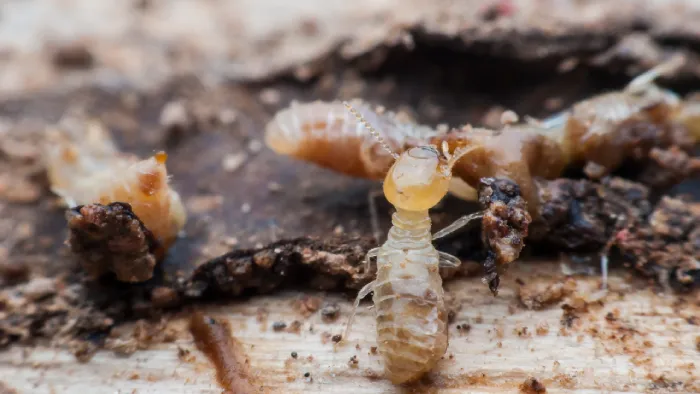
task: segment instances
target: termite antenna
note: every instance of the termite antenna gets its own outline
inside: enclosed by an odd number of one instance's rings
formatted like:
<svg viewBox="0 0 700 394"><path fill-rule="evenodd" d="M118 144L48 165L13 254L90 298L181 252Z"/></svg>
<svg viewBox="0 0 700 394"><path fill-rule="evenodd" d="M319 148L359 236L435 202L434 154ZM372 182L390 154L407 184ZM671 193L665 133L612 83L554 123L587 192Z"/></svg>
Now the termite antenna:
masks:
<svg viewBox="0 0 700 394"><path fill-rule="evenodd" d="M379 143L394 159L398 159L399 155L393 151L390 147L381 136L377 130L375 130L369 122L365 120L365 118L351 106L348 102L344 101L343 103L345 106L357 119L370 133Z"/></svg>
<svg viewBox="0 0 700 394"><path fill-rule="evenodd" d="M676 54L666 61L656 66L633 79L627 86L625 90L629 92L636 93L643 91L645 89L658 78L662 76L667 75L676 71L686 62L685 57L681 54Z"/></svg>

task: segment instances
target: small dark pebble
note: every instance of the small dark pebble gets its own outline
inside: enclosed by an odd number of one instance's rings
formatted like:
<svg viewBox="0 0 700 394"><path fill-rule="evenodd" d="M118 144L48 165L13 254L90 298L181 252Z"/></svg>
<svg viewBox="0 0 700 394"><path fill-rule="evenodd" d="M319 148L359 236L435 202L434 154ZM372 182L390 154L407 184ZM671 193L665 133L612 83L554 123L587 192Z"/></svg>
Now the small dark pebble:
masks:
<svg viewBox="0 0 700 394"><path fill-rule="evenodd" d="M298 356L297 352L292 352L291 355L292 358L296 359Z"/></svg>
<svg viewBox="0 0 700 394"><path fill-rule="evenodd" d="M27 281L30 275L30 269L29 265L23 262L14 261L12 262L0 262L0 277L8 284L15 284Z"/></svg>
<svg viewBox="0 0 700 394"><path fill-rule="evenodd" d="M536 379L531 377L524 382L520 385L520 393L531 394L546 393L547 391L545 386L540 382Z"/></svg>
<svg viewBox="0 0 700 394"><path fill-rule="evenodd" d="M286 323L282 322L274 322L272 326L273 330L277 332L284 330L287 327Z"/></svg>
<svg viewBox="0 0 700 394"><path fill-rule="evenodd" d="M329 323L334 321L338 318L340 309L337 303L328 303L322 308L321 313L322 318L325 322Z"/></svg>
<svg viewBox="0 0 700 394"><path fill-rule="evenodd" d="M615 315L611 312L610 312L606 314L605 319L608 321L614 321L616 320Z"/></svg>
<svg viewBox="0 0 700 394"><path fill-rule="evenodd" d="M341 341L342 337L341 335L335 335L330 339L335 343L337 343Z"/></svg>
<svg viewBox="0 0 700 394"><path fill-rule="evenodd" d="M521 286L525 285L525 283L522 279L518 278L516 278L515 281L517 284Z"/></svg>
<svg viewBox="0 0 700 394"><path fill-rule="evenodd" d="M304 375L304 377L308 377L306 378L310 377L310 373L308 372L307 371Z"/></svg>
<svg viewBox="0 0 700 394"><path fill-rule="evenodd" d="M470 331L471 327L471 325L466 323L462 324L458 324L456 327L457 330L463 333L466 333Z"/></svg>

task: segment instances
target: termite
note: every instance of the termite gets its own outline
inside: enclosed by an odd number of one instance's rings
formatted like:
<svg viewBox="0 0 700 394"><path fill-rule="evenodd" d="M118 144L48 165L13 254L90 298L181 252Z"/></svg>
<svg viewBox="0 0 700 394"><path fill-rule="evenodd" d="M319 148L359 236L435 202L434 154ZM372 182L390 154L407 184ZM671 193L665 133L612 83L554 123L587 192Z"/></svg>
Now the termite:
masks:
<svg viewBox="0 0 700 394"><path fill-rule="evenodd" d="M383 192L387 199L396 209L386 241L379 247L370 250L366 255L365 264L369 265L371 259L376 257L377 278L363 287L357 296L344 335L347 340L357 308L361 300L372 291L376 314L378 351L383 357L386 376L394 385L416 380L432 369L444 354L448 346L447 313L439 267L458 267L461 261L455 256L436 250L432 242L434 238L443 236L476 218L478 214L466 218L450 228L435 235L431 235L431 220L428 212L447 194L454 164L472 148L460 148L450 153L446 144L442 144L442 152L434 145L425 145L411 148L399 155L380 137L378 132L349 103L344 103L348 109L390 155L395 160L384 179Z"/></svg>
<svg viewBox="0 0 700 394"><path fill-rule="evenodd" d="M105 127L96 121L85 123L66 116L59 126L48 131L46 145L44 149L48 175L52 191L59 196L69 208L89 204L97 203L105 205L115 202L128 203L135 214L152 234L162 248L166 249L173 243L186 223L186 213L178 193L171 187L166 167L167 155L162 151L147 159L141 160L134 156L122 153L117 149Z"/></svg>
<svg viewBox="0 0 700 394"><path fill-rule="evenodd" d="M540 217L543 205L550 196L538 186L540 181L555 179L571 168L583 168L588 176L595 179L616 171L627 160L635 160L646 165L650 171L639 171L638 181L653 187L667 187L671 185L656 185L656 181L676 181L700 172L700 161L691 154L700 139L700 100L681 100L675 93L658 87L653 81L677 69L684 60L679 57L674 57L636 77L622 90L598 95L582 101L562 113L541 121L530 118L524 123L506 124L499 131L467 126L445 132L426 126L400 120L394 113L375 114L364 102L356 104L357 111L373 117L386 126L385 142L397 155L412 148L432 144L438 147L447 141L451 149L471 147L454 167L450 193L465 200L476 200L483 180L492 177L510 179L519 187L519 192L526 201L528 212L534 221ZM266 142L274 151L350 175L378 180L385 176L393 158L382 149L373 136L363 131L358 121L345 114L342 102L316 102L294 105L277 113L266 129ZM499 264L508 263L518 256L519 248L499 258ZM656 168L669 172L670 176L653 176Z"/></svg>
<svg viewBox="0 0 700 394"><path fill-rule="evenodd" d="M684 61L682 57L674 57L633 79L624 89L591 97L556 115L540 121L526 116L527 122L505 125L500 131L468 126L444 132L427 126L401 120L393 113L376 114L362 101L354 105L364 116L374 116L373 123L386 125L386 143L398 154L410 148L429 144L440 145L446 140L451 148L473 146L471 152L455 166L450 192L466 200L476 200L479 181L485 177L508 177L518 184L529 205L530 215L537 217L541 206L535 178L553 179L559 177L567 168L580 167L592 178L599 178L618 169L625 160L632 159L658 161L665 151L678 148L689 153L700 139L700 100L681 100L678 95L655 84L656 79L677 69ZM274 151L325 167L348 175L378 180L383 179L392 160L353 118L345 115L342 103L317 101L303 104L295 103L278 113L267 126L265 140Z"/></svg>

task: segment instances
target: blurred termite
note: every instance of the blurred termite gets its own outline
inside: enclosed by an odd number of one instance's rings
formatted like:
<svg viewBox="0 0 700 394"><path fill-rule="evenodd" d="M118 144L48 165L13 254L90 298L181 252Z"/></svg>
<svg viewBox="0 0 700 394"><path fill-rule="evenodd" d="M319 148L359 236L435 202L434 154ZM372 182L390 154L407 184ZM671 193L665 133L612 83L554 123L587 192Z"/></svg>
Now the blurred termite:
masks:
<svg viewBox="0 0 700 394"><path fill-rule="evenodd" d="M47 132L45 155L48 175L52 191L61 197L66 205L71 208L89 204L100 204L105 205L116 202L129 204L133 212L154 237L162 248L166 249L173 243L186 221L186 214L178 193L171 188L165 164L168 155L160 151L150 158L141 161L135 156L122 153L115 146L109 133L100 123L93 121L85 124L80 120L67 117L60 124Z"/></svg>
<svg viewBox="0 0 700 394"><path fill-rule="evenodd" d="M446 143L442 145L442 152L434 145L424 145L408 149L400 155L394 152L367 121L348 104L346 104L351 112L395 161L387 173L383 186L384 195L396 210L392 217L393 225L389 231L386 242L366 254L365 263L369 266L371 258L376 258L377 278L363 287L357 296L344 336L347 341L356 311L362 298L374 291L373 300L376 309L378 350L383 358L386 376L394 385L416 380L432 369L444 354L448 346L447 313L439 267L458 267L461 261L453 256L436 250L432 243L430 210L447 194L454 164L473 148L469 147L459 148L451 154ZM474 215L451 228L452 232L479 215Z"/></svg>

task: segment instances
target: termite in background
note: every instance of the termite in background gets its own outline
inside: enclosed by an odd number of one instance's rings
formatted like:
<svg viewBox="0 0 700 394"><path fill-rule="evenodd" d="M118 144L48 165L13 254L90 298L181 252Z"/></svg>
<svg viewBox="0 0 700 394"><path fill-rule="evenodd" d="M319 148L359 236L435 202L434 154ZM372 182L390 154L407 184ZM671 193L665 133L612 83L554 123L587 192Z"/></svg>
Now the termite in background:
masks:
<svg viewBox="0 0 700 394"><path fill-rule="evenodd" d="M369 265L370 259L376 257L377 273L376 279L363 287L357 296L344 336L347 340L357 308L361 300L372 291L376 314L378 351L383 357L386 376L394 385L416 380L432 369L444 354L448 345L448 314L445 304L439 267L458 267L461 261L454 256L436 250L432 243L430 210L448 193L453 165L472 148L460 148L450 154L445 143L442 153L433 145L413 147L398 156L369 123L347 103L348 108L395 161L387 173L383 187L384 195L396 210L392 217L393 224L383 245L368 252L364 262ZM466 218L447 231L453 231L480 215L476 214Z"/></svg>
<svg viewBox="0 0 700 394"><path fill-rule="evenodd" d="M590 177L596 179L616 171L624 164L631 162L636 170L631 179L658 190L669 187L681 180L700 172L700 161L692 155L700 137L700 100L681 100L677 95L654 84L655 79L676 70L682 62L682 58L675 57L636 77L621 91L602 94L583 101L560 114L545 120L505 125L500 131L468 126L446 132L404 120L392 112L376 113L366 104L357 100L353 105L358 112L372 117L372 123L382 125L386 144L398 154L412 148L431 144L438 146L447 141L451 150L461 147L470 149L454 166L450 192L465 200L478 200L483 204L492 193L483 181L492 178L512 181L514 188L501 183L504 188L515 191L525 199L529 215L535 221L542 221L542 208L553 197L541 185L559 177L568 169L581 168ZM357 120L347 115L341 101L295 104L277 113L266 129L265 141L275 152L319 165L348 175L379 180L385 175L393 159L370 134L365 132ZM521 247L509 237L498 237L498 231L483 231L492 259L503 266L518 257ZM510 217L500 208L499 213L504 225L513 227L521 216ZM547 231L538 234L546 238Z"/></svg>
<svg viewBox="0 0 700 394"><path fill-rule="evenodd" d="M70 240L75 240L75 229L79 229L78 244L68 241L74 252L78 254L84 269L93 275L98 276L108 271L114 271L120 281L138 282L150 279L157 260L161 260L186 223L186 212L179 195L171 186L166 166L167 155L161 151L144 160L119 151L114 144L108 130L98 122L85 122L81 119L66 116L57 127L52 127L47 133L44 154L51 190L60 197L69 209L67 215L71 235Z"/></svg>

